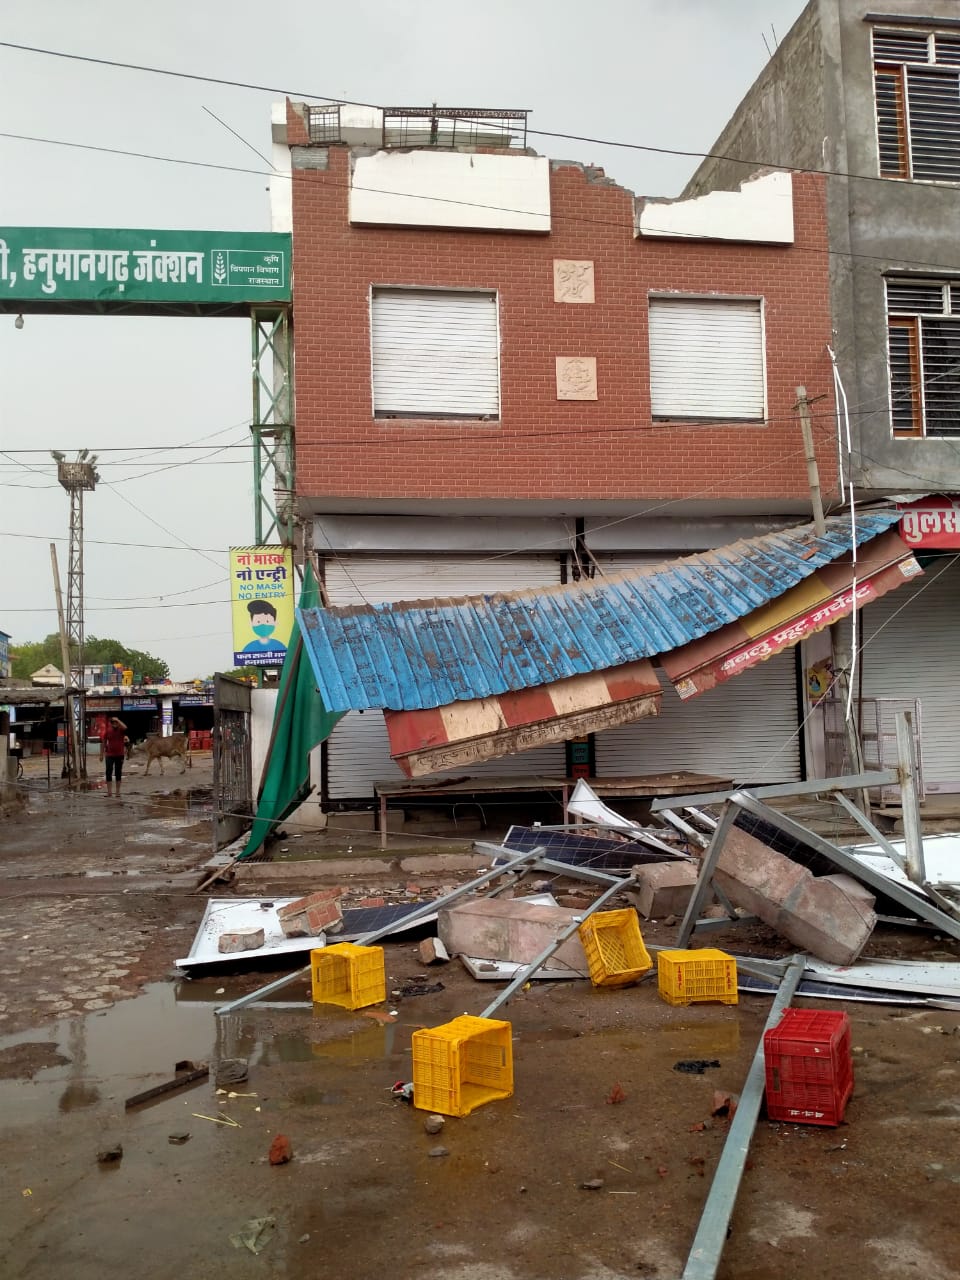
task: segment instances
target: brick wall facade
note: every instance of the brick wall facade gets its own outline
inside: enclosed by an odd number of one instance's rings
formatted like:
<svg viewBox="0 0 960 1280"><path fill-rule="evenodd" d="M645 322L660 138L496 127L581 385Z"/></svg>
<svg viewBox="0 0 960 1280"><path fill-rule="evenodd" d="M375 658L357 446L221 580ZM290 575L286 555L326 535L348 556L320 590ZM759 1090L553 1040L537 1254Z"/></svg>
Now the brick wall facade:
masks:
<svg viewBox="0 0 960 1280"><path fill-rule="evenodd" d="M551 175L552 231L548 236L351 226L348 220L349 150L334 145L326 169L293 169L297 483L301 497L370 499L389 507L390 498L563 499L803 499L809 496L794 394L800 383L818 400L812 410L823 489L835 487L835 433L831 367L825 347L831 340L823 179L810 175L794 176L795 245L785 247L634 238L632 194L574 165L555 168ZM374 419L371 398L369 300L371 285L447 286L498 291L501 329L501 421ZM717 425L652 422L650 414L647 293L665 290L764 297L768 423ZM576 305L554 302L553 259L586 259L595 263L596 302ZM598 400L557 401L556 357L593 355L597 360ZM299 143L300 120L290 111L291 143Z"/></svg>

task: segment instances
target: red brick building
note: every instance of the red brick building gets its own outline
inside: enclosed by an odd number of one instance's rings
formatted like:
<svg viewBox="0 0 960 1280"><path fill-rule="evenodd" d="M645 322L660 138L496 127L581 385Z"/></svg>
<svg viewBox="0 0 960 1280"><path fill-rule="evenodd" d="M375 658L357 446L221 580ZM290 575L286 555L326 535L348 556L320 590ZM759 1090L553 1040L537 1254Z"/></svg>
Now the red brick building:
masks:
<svg viewBox="0 0 960 1280"><path fill-rule="evenodd" d="M465 122L452 114L408 119L287 103L285 119L275 120L276 155L287 157L290 177L274 183L275 227L293 230L296 467L298 507L311 520L331 603L445 596L531 587L719 546L810 514L810 493L796 403L799 385L810 397L821 485L828 496L837 479L823 178L773 173L696 201L641 201L593 167L538 158L522 144L520 117ZM589 748L598 774L688 768L746 778L799 776L797 655L790 651L691 707L664 705L660 720L601 733ZM379 716L347 716L329 744L324 785L328 801L366 798L375 779L397 776ZM561 748L543 748L488 771L558 774L570 765Z"/></svg>

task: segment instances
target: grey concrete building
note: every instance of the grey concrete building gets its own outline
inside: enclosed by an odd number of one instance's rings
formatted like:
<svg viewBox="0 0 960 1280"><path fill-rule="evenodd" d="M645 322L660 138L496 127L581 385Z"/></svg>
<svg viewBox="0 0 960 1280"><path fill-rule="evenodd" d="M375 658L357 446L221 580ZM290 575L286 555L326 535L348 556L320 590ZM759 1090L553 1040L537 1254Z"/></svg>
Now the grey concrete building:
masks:
<svg viewBox="0 0 960 1280"><path fill-rule="evenodd" d="M688 183L685 198L734 188L749 175L767 167L821 171L827 174L833 348L850 426L849 472L857 499L897 495L916 499L918 509L906 513L900 531L914 546L925 573L913 585L861 609L853 633L845 622L834 639L832 653L845 667L852 641L858 660L853 674L866 755L875 759L889 738L896 706L911 706L920 725L927 793L960 793L960 754L956 746L960 693L955 654L960 618L960 13L955 0L810 0ZM844 738L814 709L808 727L826 752ZM824 431L819 449L834 447Z"/></svg>
<svg viewBox="0 0 960 1280"><path fill-rule="evenodd" d="M690 196L731 188L764 165L828 172L828 223L836 356L852 419L854 480L862 493L879 494L960 490L960 6L953 0L898 0L889 13L867 0L811 0L722 132L683 193Z"/></svg>

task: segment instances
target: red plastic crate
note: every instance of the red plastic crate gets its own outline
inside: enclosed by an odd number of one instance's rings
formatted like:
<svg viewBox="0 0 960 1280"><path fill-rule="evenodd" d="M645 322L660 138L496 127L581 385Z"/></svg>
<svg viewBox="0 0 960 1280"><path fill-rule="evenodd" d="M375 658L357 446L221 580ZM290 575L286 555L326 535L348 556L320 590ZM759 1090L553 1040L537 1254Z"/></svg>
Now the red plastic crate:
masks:
<svg viewBox="0 0 960 1280"><path fill-rule="evenodd" d="M849 1019L846 1013L788 1009L777 1026L764 1034L764 1046L767 1113L770 1119L815 1125L836 1126L842 1122L845 1109L853 1090L853 1070Z"/></svg>

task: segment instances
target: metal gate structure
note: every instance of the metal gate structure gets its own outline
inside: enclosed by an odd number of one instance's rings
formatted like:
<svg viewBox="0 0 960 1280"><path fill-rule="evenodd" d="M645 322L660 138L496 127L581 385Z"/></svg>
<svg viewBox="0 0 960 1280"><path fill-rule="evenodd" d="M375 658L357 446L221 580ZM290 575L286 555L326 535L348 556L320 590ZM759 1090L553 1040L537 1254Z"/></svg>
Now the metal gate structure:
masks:
<svg viewBox="0 0 960 1280"><path fill-rule="evenodd" d="M251 742L251 687L246 683L217 673L214 679L213 778L213 841L214 853L250 829L253 813L253 796Z"/></svg>
<svg viewBox="0 0 960 1280"><path fill-rule="evenodd" d="M899 762L896 733L896 714L905 711L911 713L917 771L916 776L918 799L924 799L922 759L921 700L864 697L853 702L853 714L858 721L863 759L862 769L866 771L880 771L898 768ZM825 768L827 776L835 777L856 772L851 757L845 717L845 703L843 699L829 698L824 701ZM898 806L901 801L899 784L889 784L871 792L872 798L881 805Z"/></svg>

